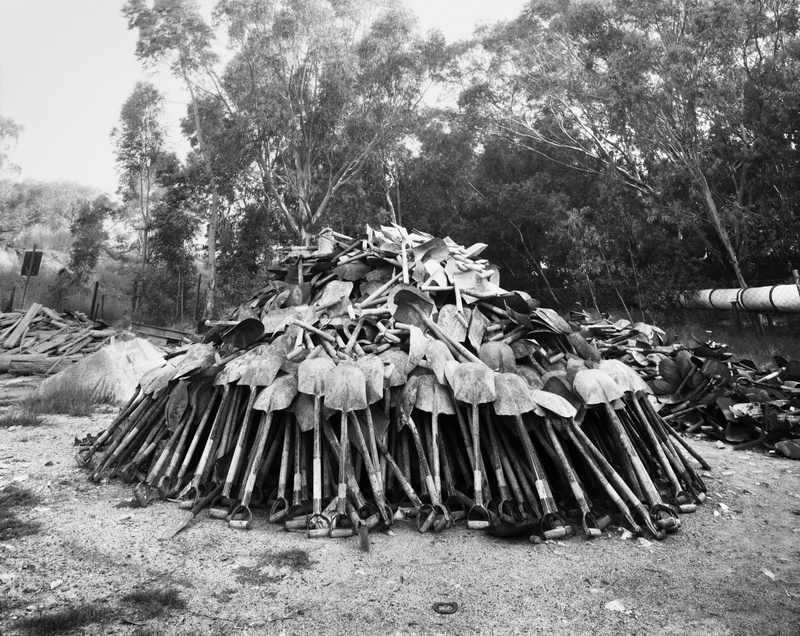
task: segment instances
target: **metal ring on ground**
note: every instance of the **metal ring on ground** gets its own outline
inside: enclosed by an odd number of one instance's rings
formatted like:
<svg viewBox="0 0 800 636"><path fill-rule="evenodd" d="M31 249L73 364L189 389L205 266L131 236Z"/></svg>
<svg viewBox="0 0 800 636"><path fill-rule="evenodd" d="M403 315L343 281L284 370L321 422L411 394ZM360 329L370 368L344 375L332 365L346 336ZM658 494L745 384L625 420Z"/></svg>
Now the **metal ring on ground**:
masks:
<svg viewBox="0 0 800 636"><path fill-rule="evenodd" d="M432 605L434 611L440 614L454 614L458 609L458 603L454 602L437 602Z"/></svg>

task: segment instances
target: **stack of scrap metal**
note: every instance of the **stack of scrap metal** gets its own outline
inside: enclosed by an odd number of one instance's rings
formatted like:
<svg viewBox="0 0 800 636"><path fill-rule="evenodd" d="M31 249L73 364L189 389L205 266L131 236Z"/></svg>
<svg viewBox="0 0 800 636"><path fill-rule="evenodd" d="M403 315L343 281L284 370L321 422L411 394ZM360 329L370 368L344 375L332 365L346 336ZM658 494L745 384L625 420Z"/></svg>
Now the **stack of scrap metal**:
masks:
<svg viewBox="0 0 800 636"><path fill-rule="evenodd" d="M690 433L701 432L713 439L733 444L736 449L764 448L777 451L790 458L800 459L800 361L789 361L777 355L774 359L777 370L760 372L752 361L735 359L728 347L717 342L696 340L687 345L668 339L663 331L650 325L622 320L613 321L591 312L574 311L570 318L580 326L580 332L604 357L622 361L633 367L648 384L657 402L656 407L664 419L680 430Z"/></svg>
<svg viewBox="0 0 800 636"><path fill-rule="evenodd" d="M0 373L23 374L40 373L47 374L57 371L104 346L116 332L102 322L95 322L79 312L60 313L34 302L26 312L13 312L0 314L0 346L4 351L0 353Z"/></svg>
<svg viewBox="0 0 800 636"><path fill-rule="evenodd" d="M367 533L408 517L415 519L420 531L440 531L462 520L468 528L541 540L568 537L579 527L587 537L597 537L612 520L660 539L681 525L681 513L693 512L706 494L689 446L659 416L639 375L617 360L601 361L600 353L555 312L542 307L525 293L501 288L498 269L481 257L485 244L467 246L396 226L369 229L365 239L355 240L329 232L323 242L329 249L299 249L271 271L271 280L228 320L211 323L204 342L185 347L141 379L139 389L112 424L75 457L95 481L117 475L135 484L134 493L143 506L154 498L178 498L194 517L202 510L236 528L251 528L254 508L262 508L268 520L312 537L345 537L358 533L367 546Z"/></svg>

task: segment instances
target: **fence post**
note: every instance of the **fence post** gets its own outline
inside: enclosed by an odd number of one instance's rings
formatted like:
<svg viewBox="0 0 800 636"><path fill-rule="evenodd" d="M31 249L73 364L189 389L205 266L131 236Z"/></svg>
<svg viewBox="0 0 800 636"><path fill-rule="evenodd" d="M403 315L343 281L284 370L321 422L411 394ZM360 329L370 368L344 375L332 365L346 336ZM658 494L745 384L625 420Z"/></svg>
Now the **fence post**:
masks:
<svg viewBox="0 0 800 636"><path fill-rule="evenodd" d="M16 289L16 284L13 284L12 286L10 298L8 304L8 310L13 312L14 304Z"/></svg>
<svg viewBox="0 0 800 636"><path fill-rule="evenodd" d="M33 266L35 258L37 246L38 245L34 244L32 252L32 257L30 262L25 282L21 304L20 309L24 309L24 305Z"/></svg>
<svg viewBox="0 0 800 636"><path fill-rule="evenodd" d="M93 295L92 297L90 313L90 320L95 320L96 314L96 304L99 285L99 281L96 281L94 285Z"/></svg>
<svg viewBox="0 0 800 636"><path fill-rule="evenodd" d="M200 291L202 275L198 274L196 289L195 297L195 301L193 315L193 324L197 325L197 315L199 306L200 296Z"/></svg>

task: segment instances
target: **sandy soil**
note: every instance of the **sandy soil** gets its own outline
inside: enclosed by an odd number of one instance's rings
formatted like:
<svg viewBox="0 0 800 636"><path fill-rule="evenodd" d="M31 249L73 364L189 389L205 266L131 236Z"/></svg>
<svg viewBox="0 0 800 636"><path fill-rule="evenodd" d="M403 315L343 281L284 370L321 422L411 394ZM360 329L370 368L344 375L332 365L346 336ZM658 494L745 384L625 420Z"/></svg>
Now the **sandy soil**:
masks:
<svg viewBox="0 0 800 636"><path fill-rule="evenodd" d="M39 524L36 534L0 538L0 635L38 633L22 628L29 619L63 615L65 610L91 608L92 621L60 633L153 635L362 633L373 634L606 634L797 635L800 628L800 463L766 454L734 451L699 439L692 442L714 468L703 476L710 488L709 499L695 514L683 516L683 528L660 543L628 537L615 527L593 542L579 537L539 545L498 539L457 527L438 535L418 533L412 522L399 522L390 533L372 535L370 554L360 551L357 539L313 541L270 525L261 514L247 533L229 529L225 523L201 517L176 538L162 540L189 515L168 501L131 509L131 487L116 481L94 485L74 463L74 438L103 430L114 413L99 413L89 418L51 417L42 427L0 429L0 489L12 484L33 491L39 504L14 510L21 521ZM173 607L156 617L125 600L131 593L178 589L186 607ZM0 378L0 406L29 390L32 383ZM456 602L458 611L446 616L433 610L435 602Z"/></svg>

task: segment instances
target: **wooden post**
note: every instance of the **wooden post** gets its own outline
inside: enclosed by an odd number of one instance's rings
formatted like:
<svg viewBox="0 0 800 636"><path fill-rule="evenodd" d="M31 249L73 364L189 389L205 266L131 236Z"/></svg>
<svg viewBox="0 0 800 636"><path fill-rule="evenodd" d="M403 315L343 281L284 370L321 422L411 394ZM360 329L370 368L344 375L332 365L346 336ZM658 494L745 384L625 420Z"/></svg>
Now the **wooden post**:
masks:
<svg viewBox="0 0 800 636"><path fill-rule="evenodd" d="M90 319L95 321L96 313L96 304L99 285L99 281L96 281L94 285L93 295L92 297L90 313Z"/></svg>
<svg viewBox="0 0 800 636"><path fill-rule="evenodd" d="M13 311L15 296L16 288L16 284L12 285L12 286L10 298L8 304L8 309L9 311Z"/></svg>
<svg viewBox="0 0 800 636"><path fill-rule="evenodd" d="M104 305L105 295L104 293L101 297L100 306L100 316L101 320L104 320Z"/></svg>
<svg viewBox="0 0 800 636"><path fill-rule="evenodd" d="M24 310L24 305L28 287L35 258L37 245L34 244L32 253L32 257L29 266L28 271L25 282L20 308Z"/></svg>

